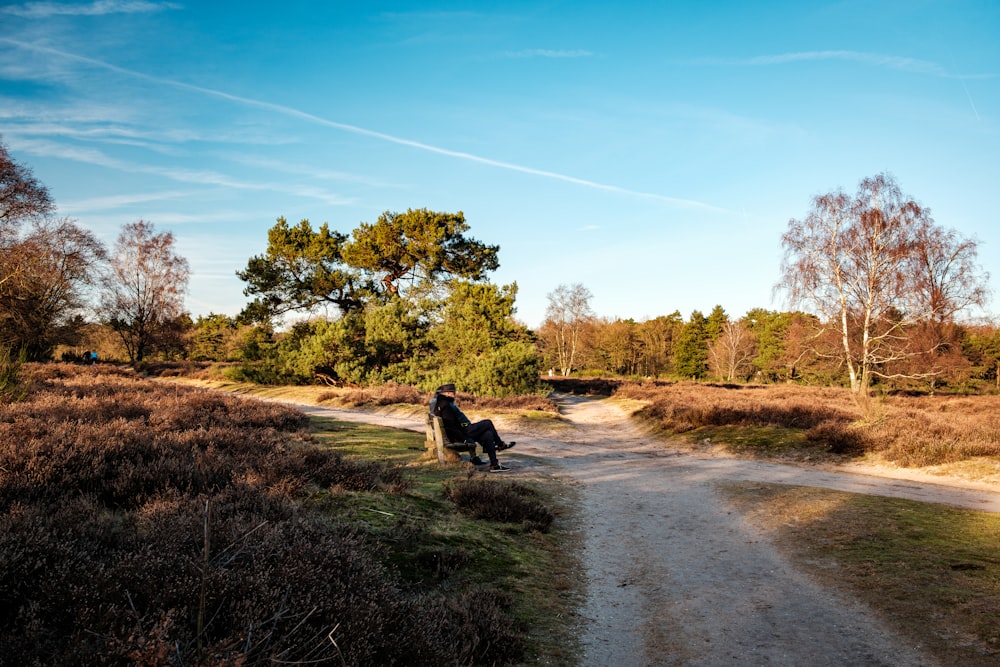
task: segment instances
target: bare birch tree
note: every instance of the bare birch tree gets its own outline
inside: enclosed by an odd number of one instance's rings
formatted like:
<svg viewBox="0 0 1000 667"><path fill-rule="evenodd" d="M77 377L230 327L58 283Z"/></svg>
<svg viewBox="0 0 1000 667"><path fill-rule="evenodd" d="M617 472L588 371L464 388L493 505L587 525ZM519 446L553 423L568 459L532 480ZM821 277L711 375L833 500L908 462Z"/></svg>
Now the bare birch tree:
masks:
<svg viewBox="0 0 1000 667"><path fill-rule="evenodd" d="M722 324L719 335L709 348L709 354L712 365L721 379L728 382L732 382L740 378L748 376L752 370L756 351L756 347L753 335L741 320L727 320Z"/></svg>
<svg viewBox="0 0 1000 667"><path fill-rule="evenodd" d="M158 337L183 311L183 300L187 287L189 274L188 261L175 253L173 234L156 232L152 223L141 220L124 225L110 260L110 271L104 282L104 313L113 329L118 333L132 363L140 362L154 349Z"/></svg>
<svg viewBox="0 0 1000 667"><path fill-rule="evenodd" d="M874 377L887 377L883 370L914 352L907 344L908 331L917 323L928 321L939 315L953 316L958 310L973 303L981 303L985 295L985 281L972 262L974 251L958 249L968 242L938 231L928 210L902 194L895 180L886 173L862 180L853 198L840 191L814 197L811 211L802 220L792 219L782 239L784 250L780 287L787 291L793 303L813 307L823 323L836 325L852 391L860 403L867 398ZM919 259L928 252L931 238L938 246L931 254L934 258L951 256L956 251L967 270L960 279L934 262Z"/></svg>
<svg viewBox="0 0 1000 667"><path fill-rule="evenodd" d="M590 305L592 293L580 283L570 285L560 285L552 292L547 295L549 303L543 328L550 332L550 343L554 349L560 374L565 377L573 370L580 344L580 337L583 327L595 317Z"/></svg>

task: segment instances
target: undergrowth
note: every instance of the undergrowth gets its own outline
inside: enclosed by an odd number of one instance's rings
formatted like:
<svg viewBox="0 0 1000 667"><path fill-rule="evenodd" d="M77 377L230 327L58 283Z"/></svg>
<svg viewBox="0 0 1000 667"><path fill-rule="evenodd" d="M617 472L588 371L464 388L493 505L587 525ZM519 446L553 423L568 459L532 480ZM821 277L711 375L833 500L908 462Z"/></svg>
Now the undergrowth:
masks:
<svg viewBox="0 0 1000 667"><path fill-rule="evenodd" d="M405 500L414 483L401 465L348 457L313 440L306 417L288 407L143 380L127 370L55 365L27 365L22 377L30 390L21 402L0 406L0 618L0 664L36 665L259 665L280 663L350 665L509 664L523 659L525 628L510 594L469 580L462 586L442 587L436 584L476 559L471 551L442 566L435 558L410 557L404 574L393 561L402 541L412 545L436 542L417 521L378 530L342 511L346 500L378 506L384 498Z"/></svg>
<svg viewBox="0 0 1000 667"><path fill-rule="evenodd" d="M548 531L555 517L546 505L540 502L535 491L529 487L515 482L509 483L482 477L469 477L468 479L451 482L445 486L445 494L462 511L476 518L518 524L529 530Z"/></svg>
<svg viewBox="0 0 1000 667"><path fill-rule="evenodd" d="M673 435L680 434L713 439L723 428L756 429L756 454L766 455L787 450L789 430L801 434L795 447L840 458L875 455L893 464L906 467L919 467L953 463L979 457L1000 457L1000 396L888 396L881 398L877 419L864 420L847 389L810 387L795 385L729 385L687 382L652 382L620 382L614 391L614 397L640 400L646 404L634 415L654 429ZM763 435L765 429L771 429L770 443Z"/></svg>

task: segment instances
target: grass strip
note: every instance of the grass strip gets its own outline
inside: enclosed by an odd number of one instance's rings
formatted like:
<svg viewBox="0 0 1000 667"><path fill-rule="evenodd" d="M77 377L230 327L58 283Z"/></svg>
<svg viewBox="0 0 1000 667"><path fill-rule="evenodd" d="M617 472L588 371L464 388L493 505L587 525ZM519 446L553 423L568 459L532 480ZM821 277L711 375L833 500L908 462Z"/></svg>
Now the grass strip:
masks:
<svg viewBox="0 0 1000 667"><path fill-rule="evenodd" d="M572 489L566 484L538 472L518 474L516 482L472 472L467 464L441 464L424 458L424 435L415 432L317 417L311 419L312 433L320 445L332 448L347 457L405 465L412 487L404 494L341 493L316 500L334 503L338 517L366 527L367 533L387 548L387 564L399 571L403 580L416 590L493 588L510 593L513 599L512 615L527 629L524 665L578 665L579 647L569 621L580 602L581 590L569 543L576 538L566 521L559 521L573 501ZM457 511L455 504L447 497L447 488L481 475L484 486L525 487L534 498L549 507L557 518L550 531L527 530L519 524L477 519Z"/></svg>
<svg viewBox="0 0 1000 667"><path fill-rule="evenodd" d="M901 499L863 495L817 488L753 482L719 482L725 497L757 526L764 529L794 562L826 585L849 591L879 613L897 632L924 647L945 666L982 667L1000 664L1000 515Z"/></svg>

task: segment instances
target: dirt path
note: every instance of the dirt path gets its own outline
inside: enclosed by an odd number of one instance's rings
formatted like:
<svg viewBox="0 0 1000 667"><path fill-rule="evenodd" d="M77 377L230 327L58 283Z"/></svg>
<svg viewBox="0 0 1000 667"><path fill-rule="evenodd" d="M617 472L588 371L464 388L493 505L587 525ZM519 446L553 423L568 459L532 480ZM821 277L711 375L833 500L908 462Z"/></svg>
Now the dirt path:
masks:
<svg viewBox="0 0 1000 667"><path fill-rule="evenodd" d="M719 479L779 482L935 502L1000 512L1000 494L917 481L673 452L645 439L612 402L565 396L559 398L561 413L575 426L557 439L517 434L518 446L503 459L515 467L553 465L557 474L579 482L583 573L588 588L581 623L583 664L625 666L670 665L909 666L937 664L893 634L865 607L840 593L823 588L791 564L741 516L729 509L714 489ZM308 407L305 411L346 419L423 430L414 420Z"/></svg>

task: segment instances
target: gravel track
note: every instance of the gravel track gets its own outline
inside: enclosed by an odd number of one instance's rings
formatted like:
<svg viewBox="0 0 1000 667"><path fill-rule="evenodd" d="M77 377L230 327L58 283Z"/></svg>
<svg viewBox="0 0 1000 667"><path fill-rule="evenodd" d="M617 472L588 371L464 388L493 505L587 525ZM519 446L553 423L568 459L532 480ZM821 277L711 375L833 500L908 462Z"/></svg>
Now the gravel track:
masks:
<svg viewBox="0 0 1000 667"><path fill-rule="evenodd" d="M1000 512L1000 494L983 489L954 486L906 477L857 473L678 452L642 436L615 402L557 395L561 414L571 425L555 438L519 433L500 432L519 443L503 457L515 470L539 466L578 483L580 501L577 521L583 547L580 558L587 591L579 629L583 653L581 664L619 666L678 665L711 667L723 665L840 666L933 666L937 662L887 629L871 610L845 594L825 588L787 561L774 545L724 502L716 489L717 480L743 480L813 486ZM298 405L306 413L423 431L423 424L412 418Z"/></svg>

